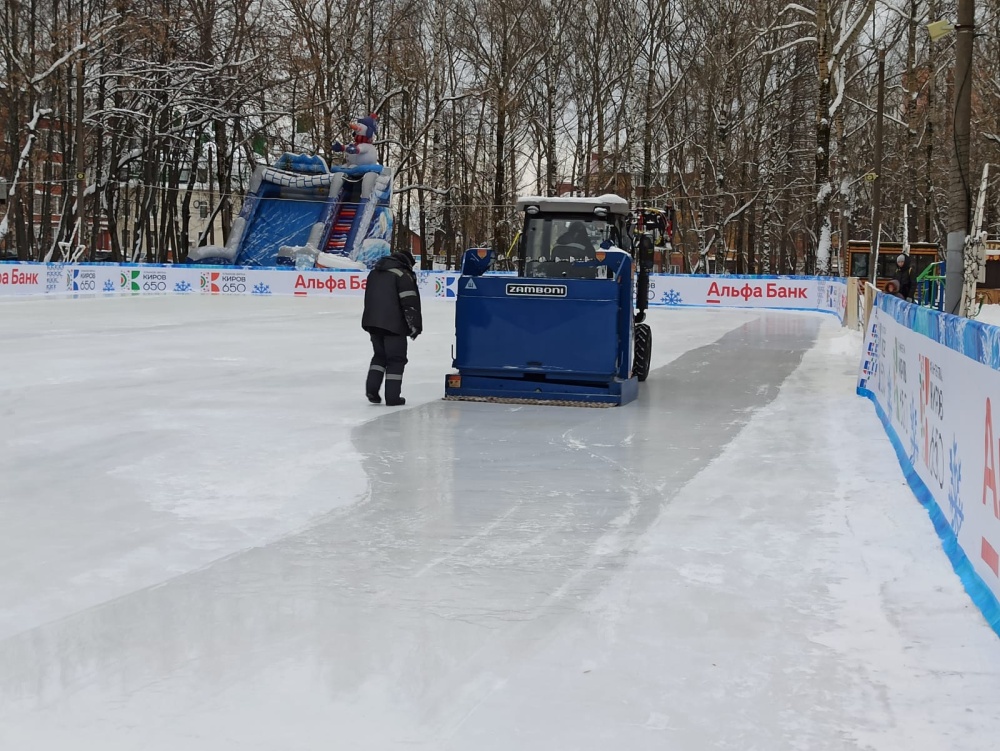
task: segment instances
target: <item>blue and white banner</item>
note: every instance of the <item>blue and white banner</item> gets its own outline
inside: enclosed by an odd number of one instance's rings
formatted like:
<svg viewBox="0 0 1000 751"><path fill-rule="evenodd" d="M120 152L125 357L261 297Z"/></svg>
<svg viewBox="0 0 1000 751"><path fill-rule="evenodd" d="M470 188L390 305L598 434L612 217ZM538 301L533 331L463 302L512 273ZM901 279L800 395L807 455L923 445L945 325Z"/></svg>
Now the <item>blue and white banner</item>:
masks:
<svg viewBox="0 0 1000 751"><path fill-rule="evenodd" d="M930 514L944 548L966 588L993 628L1000 634L1000 420L1000 328L916 306L889 295L879 294L867 327L858 383L858 393L872 399L911 487Z"/></svg>
<svg viewBox="0 0 1000 751"><path fill-rule="evenodd" d="M209 294L321 296L340 295L363 295L368 272L347 270L202 266L198 265L60 264L4 264L0 265L0 295L78 294ZM836 314L843 321L846 303L846 282L842 279L811 277L692 276L653 274L650 279L649 304L655 306L750 307L824 311ZM459 273L451 271L419 271L417 275L421 296L452 299L457 296Z"/></svg>
<svg viewBox="0 0 1000 751"><path fill-rule="evenodd" d="M131 295L154 294L268 295L273 294L301 296L341 295L363 295L368 272L269 268L215 267L194 265L116 264L4 264L0 266L0 296L19 295Z"/></svg>
<svg viewBox="0 0 1000 751"><path fill-rule="evenodd" d="M820 277L790 276L700 276L653 274L650 279L649 305L712 307L754 307L774 309L819 310L836 314L842 321L846 313L847 287L845 279Z"/></svg>

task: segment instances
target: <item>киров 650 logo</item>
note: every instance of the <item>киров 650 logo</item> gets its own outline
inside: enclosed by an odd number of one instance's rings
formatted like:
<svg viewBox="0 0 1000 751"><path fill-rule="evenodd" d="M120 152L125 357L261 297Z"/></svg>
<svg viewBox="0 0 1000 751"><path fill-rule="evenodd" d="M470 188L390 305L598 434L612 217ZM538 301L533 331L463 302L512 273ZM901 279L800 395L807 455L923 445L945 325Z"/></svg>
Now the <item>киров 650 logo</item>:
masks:
<svg viewBox="0 0 1000 751"><path fill-rule="evenodd" d="M126 270L121 273L121 290L134 293L147 292L165 292L167 288L167 275L163 272L136 270Z"/></svg>
<svg viewBox="0 0 1000 751"><path fill-rule="evenodd" d="M200 288L203 293L214 294L245 294L248 290L246 274L230 272L202 272L200 280Z"/></svg>
<svg viewBox="0 0 1000 751"><path fill-rule="evenodd" d="M97 286L96 271L89 269L70 269L67 274L66 283L66 287L68 291L77 292L92 292L97 290Z"/></svg>

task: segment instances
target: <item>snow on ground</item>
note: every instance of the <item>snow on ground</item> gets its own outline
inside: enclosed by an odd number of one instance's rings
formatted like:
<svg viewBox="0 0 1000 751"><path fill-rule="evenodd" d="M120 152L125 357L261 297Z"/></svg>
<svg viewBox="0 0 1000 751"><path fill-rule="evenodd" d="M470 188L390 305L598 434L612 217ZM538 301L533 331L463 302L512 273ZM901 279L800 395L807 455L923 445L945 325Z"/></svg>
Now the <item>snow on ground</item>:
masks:
<svg viewBox="0 0 1000 751"><path fill-rule="evenodd" d="M985 304L982 307L977 315L976 314L975 320L991 325L1000 325L1000 305L994 304Z"/></svg>
<svg viewBox="0 0 1000 751"><path fill-rule="evenodd" d="M361 393L370 348L358 326L359 300L201 297L0 302L0 641L0 748L200 751L234 749L670 749L991 750L1000 736L1000 644L960 587L923 510L909 492L871 404L853 395L860 338L827 316L725 310L653 310L654 369L638 403L614 411L441 403L452 338L452 305L426 300L426 333L411 345L403 408L371 407Z"/></svg>
<svg viewBox="0 0 1000 751"><path fill-rule="evenodd" d="M662 736L665 749L897 749L985 751L996 748L1000 715L995 698L1000 685L1000 645L953 575L927 516L910 493L869 403L851 394L861 334L828 327L773 403L761 410L721 455L678 492L637 546L630 566L587 605L506 692L558 696L566 725L576 725L568 747L583 748L606 731L608 714L616 715L615 737L626 748L655 748L649 736ZM502 748L488 741L517 719L513 705L483 713L473 748ZM551 668L577 665L582 676Z"/></svg>

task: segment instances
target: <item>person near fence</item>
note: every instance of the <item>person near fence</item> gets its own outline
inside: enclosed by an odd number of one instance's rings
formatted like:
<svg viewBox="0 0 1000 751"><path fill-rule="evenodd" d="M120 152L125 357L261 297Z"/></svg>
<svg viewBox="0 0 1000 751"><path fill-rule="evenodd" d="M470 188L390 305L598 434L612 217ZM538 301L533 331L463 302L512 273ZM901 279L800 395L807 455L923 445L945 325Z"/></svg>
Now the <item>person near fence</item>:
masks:
<svg viewBox="0 0 1000 751"><path fill-rule="evenodd" d="M380 388L385 380L385 403L390 406L404 405L406 400L401 396L402 377L407 360L407 336L415 340L422 331L422 319L419 293L416 276L413 270L415 259L409 251L395 252L379 260L369 275L366 284L362 327L370 336L373 352L366 383L366 397L374 404L381 403Z"/></svg>
<svg viewBox="0 0 1000 751"><path fill-rule="evenodd" d="M909 255L901 254L896 258L897 266L896 272L893 278L898 284L898 289L894 294L906 300L912 300L915 290L915 271Z"/></svg>

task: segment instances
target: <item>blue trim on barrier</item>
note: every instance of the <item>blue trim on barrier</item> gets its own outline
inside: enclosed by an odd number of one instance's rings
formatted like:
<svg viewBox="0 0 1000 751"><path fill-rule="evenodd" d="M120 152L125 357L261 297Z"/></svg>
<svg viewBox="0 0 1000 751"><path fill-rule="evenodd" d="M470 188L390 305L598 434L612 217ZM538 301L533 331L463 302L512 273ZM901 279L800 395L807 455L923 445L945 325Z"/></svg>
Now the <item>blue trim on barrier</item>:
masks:
<svg viewBox="0 0 1000 751"><path fill-rule="evenodd" d="M944 550L970 598L979 609L990 627L1000 637L1000 602L976 571L933 495L909 460L905 450L888 417L871 390L857 387L857 394L871 401L896 453L897 458L909 486L919 502L925 507Z"/></svg>
<svg viewBox="0 0 1000 751"><path fill-rule="evenodd" d="M80 266L144 268L185 268L212 269L217 268L226 269L282 271L339 271L354 272L362 270L342 269L321 269L317 268L301 269L286 265L264 266L226 264L220 265L193 263L179 263L109 262L99 262L81 261L77 262L57 261L50 262L32 261L0 260L0 264L24 266ZM651 273L651 278L694 278L728 280L787 280L840 282L846 284L847 279L843 277L834 277L791 275L723 275ZM460 275L459 270L436 270L425 273L449 273ZM517 272L491 271L487 274L512 275Z"/></svg>
<svg viewBox="0 0 1000 751"><path fill-rule="evenodd" d="M782 311L811 313L815 312L833 315L840 320L840 313L830 309L775 306L718 305L696 304L679 303L675 304L662 303L650 301L648 304L650 308L654 307L658 308L675 309L689 308L694 309L754 310L767 311Z"/></svg>
<svg viewBox="0 0 1000 751"><path fill-rule="evenodd" d="M370 269L352 269L311 267L306 269L300 269L293 266L261 266L239 265L225 265L190 263L164 264L152 263L76 262L44 262L28 261L24 262L1 260L0 265L60 267L68 266L81 267L112 268L137 268L150 269L161 268L199 270L224 270L236 272L245 271L315 272L346 273L368 273ZM454 273L458 272L431 272L435 273Z"/></svg>
<svg viewBox="0 0 1000 751"><path fill-rule="evenodd" d="M724 274L683 274L653 273L649 276L660 278L691 278L727 280L732 279L760 280L764 279L793 280L808 280L831 281L838 281L846 284L848 277L815 276L801 275L746 275Z"/></svg>
<svg viewBox="0 0 1000 751"><path fill-rule="evenodd" d="M915 305L899 298L880 293L876 299L876 306L900 325L994 370L1000 370L1000 327L938 311L932 308Z"/></svg>
<svg viewBox="0 0 1000 751"><path fill-rule="evenodd" d="M59 267L68 266L125 269L152 269L163 268L205 271L212 270L223 270L232 272L259 271L346 273L351 274L368 273L368 269L338 269L316 268L300 269L293 266L267 266L221 265L190 263L163 264L153 263L75 262L0 261L0 265ZM796 312L818 312L832 315L843 322L840 312L826 308L810 308L774 306L724 305L690 304L686 303L669 304L649 300L648 307L665 308L719 308L749 310L772 310ZM713 275L651 274L651 278L696 278L760 280L765 279L798 280L813 280L846 283L846 279L834 277L787 276ZM427 271L415 269L419 277L426 275L453 275L456 279L462 275L458 271L436 270ZM497 271L487 271L486 276L510 276L517 272Z"/></svg>

